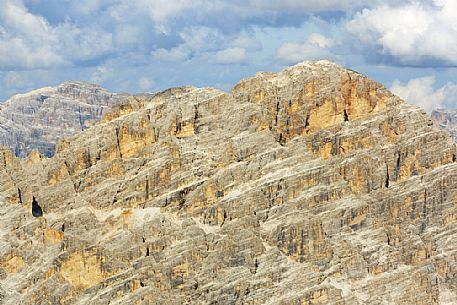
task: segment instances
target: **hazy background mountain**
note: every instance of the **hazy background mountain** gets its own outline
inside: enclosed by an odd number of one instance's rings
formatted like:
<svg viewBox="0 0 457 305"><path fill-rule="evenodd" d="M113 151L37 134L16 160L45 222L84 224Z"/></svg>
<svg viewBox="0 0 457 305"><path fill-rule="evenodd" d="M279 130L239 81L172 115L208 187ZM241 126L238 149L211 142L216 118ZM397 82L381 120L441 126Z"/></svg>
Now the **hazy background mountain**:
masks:
<svg viewBox="0 0 457 305"><path fill-rule="evenodd" d="M17 156L25 157L32 149L38 149L44 156L53 156L55 144L59 139L71 136L87 128L97 122L110 107L125 98L128 94L111 93L98 85L77 81L69 81L54 87L46 87L23 94L17 94L0 105L0 144L11 148Z"/></svg>
<svg viewBox="0 0 457 305"><path fill-rule="evenodd" d="M434 109L431 114L431 118L436 122L443 128L449 132L450 132L456 142L457 142L457 110L443 109Z"/></svg>

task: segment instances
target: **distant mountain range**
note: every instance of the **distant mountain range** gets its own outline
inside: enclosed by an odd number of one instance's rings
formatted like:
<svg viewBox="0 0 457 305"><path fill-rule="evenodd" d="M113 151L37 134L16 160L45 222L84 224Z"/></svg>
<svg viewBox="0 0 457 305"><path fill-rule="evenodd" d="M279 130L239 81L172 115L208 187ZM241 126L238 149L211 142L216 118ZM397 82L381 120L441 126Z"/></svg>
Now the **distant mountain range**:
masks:
<svg viewBox="0 0 457 305"><path fill-rule="evenodd" d="M111 93L98 85L77 81L63 83L55 87L47 87L32 91L28 93L15 95L4 103L0 104L0 144L9 147L14 151L16 156L25 157L32 149L36 149L47 157L54 155L55 145L59 139L74 135L97 122L110 107L127 97L127 94Z"/></svg>

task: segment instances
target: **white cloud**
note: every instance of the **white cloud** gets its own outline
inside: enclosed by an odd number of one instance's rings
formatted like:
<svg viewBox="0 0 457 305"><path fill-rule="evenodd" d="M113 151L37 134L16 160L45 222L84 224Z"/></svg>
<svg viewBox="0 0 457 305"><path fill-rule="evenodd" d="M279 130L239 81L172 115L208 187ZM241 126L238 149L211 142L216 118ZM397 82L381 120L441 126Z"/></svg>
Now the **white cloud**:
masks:
<svg viewBox="0 0 457 305"><path fill-rule="evenodd" d="M156 0L154 1L140 1L140 3L147 7L152 18L156 23L158 30L164 33L168 33L168 29L166 28L166 24L170 16L175 16L179 14L184 10L188 9L197 5L198 4L192 1L180 0L171 1L167 0Z"/></svg>
<svg viewBox="0 0 457 305"><path fill-rule="evenodd" d="M176 62L193 59L207 61L214 64L233 64L244 63L248 60L247 51L259 51L262 47L261 43L254 38L244 33L233 35L224 35L217 29L200 26L201 27L192 27L183 29L178 36L182 39L182 43L175 47L170 49L160 48L153 50L151 53L154 59L167 62Z"/></svg>
<svg viewBox="0 0 457 305"><path fill-rule="evenodd" d="M4 82L6 89L16 88L20 88L25 86L25 83L21 76L17 72L13 71L7 72L4 78Z"/></svg>
<svg viewBox="0 0 457 305"><path fill-rule="evenodd" d="M394 93L408 102L419 106L429 113L434 109L446 107L454 108L456 106L457 98L457 84L449 83L442 87L436 90L434 88L435 78L431 76L429 76L409 80L407 84L402 84L399 80L394 81L390 89Z"/></svg>
<svg viewBox="0 0 457 305"><path fill-rule="evenodd" d="M186 28L180 32L179 36L183 41L182 46L189 50L194 51L206 51L213 50L219 48L226 38L222 35L218 29L211 28L207 27L200 26L198 27L194 27Z"/></svg>
<svg viewBox="0 0 457 305"><path fill-rule="evenodd" d="M146 92L150 90L154 86L155 82L152 80L146 77L143 77L138 80L138 87L139 87L141 91Z"/></svg>
<svg viewBox="0 0 457 305"><path fill-rule="evenodd" d="M124 25L118 27L115 33L115 40L117 44L122 45L134 45L139 41L142 39L140 32L140 30L138 26L128 25Z"/></svg>
<svg viewBox="0 0 457 305"><path fill-rule="evenodd" d="M274 0L241 0L237 2L241 5L245 5L260 9L279 11L295 11L297 10L309 12L328 11L340 11L351 10L355 8L371 6L383 3L395 3L402 2L402 0L347 0L343 1L339 0L309 0L305 1L301 0L284 0L280 1Z"/></svg>
<svg viewBox="0 0 457 305"><path fill-rule="evenodd" d="M181 48L177 47L169 50L162 48L160 48L151 52L152 56L157 60L159 61L172 62L177 62L184 61L188 56L186 52Z"/></svg>
<svg viewBox="0 0 457 305"><path fill-rule="evenodd" d="M112 49L112 34L101 31L91 28L81 28L68 24L61 25L55 28L55 32L59 38L59 43L56 47L60 52L64 56L70 61L81 61L90 60L106 53Z"/></svg>
<svg viewBox="0 0 457 305"><path fill-rule="evenodd" d="M432 4L416 1L400 6L393 7L384 5L371 9L365 9L358 13L354 17L347 25L347 30L362 43L362 46L374 49L381 55L392 56L400 63L406 65L425 65L439 62L443 65L457 65L457 28L455 20L457 20L457 0L434 0Z"/></svg>
<svg viewBox="0 0 457 305"><path fill-rule="evenodd" d="M313 44L318 46L321 48L327 48L332 47L334 43L332 39L326 37L318 33L314 33L310 35L309 35L307 40L309 44Z"/></svg>
<svg viewBox="0 0 457 305"><path fill-rule="evenodd" d="M100 84L112 77L113 73L112 69L106 66L98 66L91 76L91 81L95 83Z"/></svg>
<svg viewBox="0 0 457 305"><path fill-rule="evenodd" d="M214 62L218 64L238 64L243 63L247 61L247 57L246 50L243 48L238 47L235 47L231 48L227 48L227 49L216 52L214 56Z"/></svg>
<svg viewBox="0 0 457 305"><path fill-rule="evenodd" d="M148 0L138 0L133 4L136 6L147 11L154 22L156 31L167 35L171 33L170 22L177 19L183 15L186 15L192 23L192 18L196 18L200 15L205 14L219 10L226 5L224 1L216 0L218 1L198 0L189 1L187 0L156 0L152 1Z"/></svg>
<svg viewBox="0 0 457 305"><path fill-rule="evenodd" d="M112 2L117 2L116 0L112 1L113 0L77 0L77 5L73 6L77 11L83 15L87 16L92 14L98 11L105 5L111 1Z"/></svg>
<svg viewBox="0 0 457 305"><path fill-rule="evenodd" d="M306 60L332 59L336 57L327 49L332 47L334 43L333 40L322 35L317 33L312 33L314 34L309 35L307 39L304 43L285 43L280 46L277 50L276 54L278 59L282 61L287 64L294 64Z"/></svg>
<svg viewBox="0 0 457 305"><path fill-rule="evenodd" d="M7 0L2 5L0 12L0 23L2 24L0 34L0 70L38 69L64 66L68 66L77 61L81 61L90 60L106 53L112 48L112 35L98 30L94 28L81 28L67 22L54 26L42 17L31 14L23 4L18 0Z"/></svg>
<svg viewBox="0 0 457 305"><path fill-rule="evenodd" d="M257 40L253 37L251 37L244 33L242 33L237 37L235 38L231 44L235 47L238 47L243 48L248 50L257 51L262 49L262 44Z"/></svg>
<svg viewBox="0 0 457 305"><path fill-rule="evenodd" d="M2 24L2 29L0 32L0 69L32 68L44 68L65 63L64 58L51 47L56 44L58 40L55 36L52 29L44 18L30 14L22 4L18 1L7 0L2 6L0 13L0 21Z"/></svg>

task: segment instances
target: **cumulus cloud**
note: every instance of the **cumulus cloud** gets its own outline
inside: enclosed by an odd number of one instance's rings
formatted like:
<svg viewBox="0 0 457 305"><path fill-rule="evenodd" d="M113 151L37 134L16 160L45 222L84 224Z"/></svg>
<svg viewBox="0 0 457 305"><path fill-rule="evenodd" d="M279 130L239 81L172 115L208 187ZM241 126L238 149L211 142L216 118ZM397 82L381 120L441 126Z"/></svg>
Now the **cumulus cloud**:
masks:
<svg viewBox="0 0 457 305"><path fill-rule="evenodd" d="M227 49L216 52L215 56L214 57L214 62L220 64L238 64L243 63L247 61L247 57L246 50L243 48L238 47L234 47L232 48L227 48Z"/></svg>
<svg viewBox="0 0 457 305"><path fill-rule="evenodd" d="M81 28L75 25L69 23L65 23L53 26L43 17L31 14L23 4L17 0L6 0L0 11L0 22L2 26L0 33L0 70L9 70L32 69L48 68L71 65L73 62L90 60L108 52L112 46L112 37L110 33L106 33L93 28Z"/></svg>
<svg viewBox="0 0 457 305"><path fill-rule="evenodd" d="M112 69L106 66L98 66L92 74L90 78L90 79L92 82L100 84L104 82L110 78L111 76L112 78L113 73Z"/></svg>
<svg viewBox="0 0 457 305"><path fill-rule="evenodd" d="M379 55L393 58L397 63L405 65L448 65L453 66L457 65L457 29L455 21L457 17L457 2L453 0L435 0L431 3L424 1L420 2L416 1L399 6L389 6L383 5L375 8L365 9L358 13L354 17L347 25L347 29L362 45L376 51Z"/></svg>
<svg viewBox="0 0 457 305"><path fill-rule="evenodd" d="M287 64L294 64L301 61L309 60L332 59L336 57L331 53L332 52L328 49L334 45L333 40L318 33L314 33L309 35L307 39L304 43L290 43L290 42L282 44L277 50L276 54L278 59Z"/></svg>
<svg viewBox="0 0 457 305"><path fill-rule="evenodd" d="M436 90L434 89L435 77L431 76L430 76L413 79L404 84L397 80L394 81L390 89L394 93L409 102L419 106L429 113L434 109L446 107L455 108L457 100L457 84L449 83Z"/></svg>
<svg viewBox="0 0 457 305"><path fill-rule="evenodd" d="M22 77L18 73L14 71L9 71L4 78L4 81L6 89L15 88L21 88L25 86L25 83Z"/></svg>
<svg viewBox="0 0 457 305"><path fill-rule="evenodd" d="M380 4L404 2L405 1L399 0L348 0L344 1L338 0L309 0L305 1L301 0L285 0L281 1L273 0L239 0L238 3L254 7L258 9L262 9L279 11L288 10L288 11L297 10L309 12L330 11L341 11L352 10L356 8L363 7L372 6Z"/></svg>
<svg viewBox="0 0 457 305"><path fill-rule="evenodd" d="M109 52L112 48L112 34L100 30L89 28L80 28L74 25L66 24L56 27L55 31L59 39L59 43L57 49L67 60L72 62L79 61L87 61L96 58Z"/></svg>
<svg viewBox="0 0 457 305"><path fill-rule="evenodd" d="M262 49L262 44L257 40L253 37L250 36L245 33L241 33L240 35L234 38L232 43L231 44L235 47L245 48L244 49L257 51Z"/></svg>
<svg viewBox="0 0 457 305"><path fill-rule="evenodd" d="M139 89L143 92L146 92L151 90L155 83L152 79L145 77L143 77L138 80L138 85Z"/></svg>
<svg viewBox="0 0 457 305"><path fill-rule="evenodd" d="M2 10L0 10L0 20L2 27L0 34L0 69L43 68L61 64L65 62L64 58L51 47L56 44L57 40L52 29L44 18L32 15L27 10L21 3L17 1L7 0L2 6Z"/></svg>
<svg viewBox="0 0 457 305"><path fill-rule="evenodd" d="M173 62L189 60L198 60L214 64L236 64L245 63L248 58L247 51L257 51L262 49L262 44L253 37L243 33L235 35L225 35L216 29L201 26L199 27L193 27L184 29L179 35L182 41L179 45L170 49L160 48L153 50L151 53L154 59L167 62Z"/></svg>
<svg viewBox="0 0 457 305"><path fill-rule="evenodd" d="M140 0L135 3L140 6L146 8L154 22L157 31L166 34L170 34L170 20L175 19L184 14L189 17L193 15L197 17L200 15L220 9L224 5L224 1L215 1L195 0L191 1L185 0L157 0L153 1L145 0ZM194 14L189 14L190 11Z"/></svg>
<svg viewBox="0 0 457 305"><path fill-rule="evenodd" d="M159 61L172 62L178 62L187 59L188 55L186 51L181 48L173 48L169 50L162 48L158 48L160 49L153 50L151 53L154 58Z"/></svg>
<svg viewBox="0 0 457 305"><path fill-rule="evenodd" d="M62 2L57 0L4 0L0 14L0 70L14 70L45 69L76 66L100 66L111 57L121 59L126 54L137 53L137 58L151 54L155 61L183 61L196 58L209 59L215 64L242 63L248 58L248 53L262 50L262 44L254 37L252 29L256 26L276 26L298 22L267 11L275 2L266 0L264 4L256 1L247 2L220 0L215 1L201 0L192 1L182 0L159 0L155 1L141 0L83 0L79 1L69 0L65 2L65 15L63 11ZM291 9L337 10L336 0L319 1L310 1L306 6L299 1L286 0L284 5ZM367 1L352 0L351 3Z"/></svg>

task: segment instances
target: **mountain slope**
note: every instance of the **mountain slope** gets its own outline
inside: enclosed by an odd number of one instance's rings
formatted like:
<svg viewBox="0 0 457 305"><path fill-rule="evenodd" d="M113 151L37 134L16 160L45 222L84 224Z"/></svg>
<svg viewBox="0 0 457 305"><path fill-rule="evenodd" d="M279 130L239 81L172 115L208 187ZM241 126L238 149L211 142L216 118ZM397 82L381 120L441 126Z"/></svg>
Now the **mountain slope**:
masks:
<svg viewBox="0 0 457 305"><path fill-rule="evenodd" d="M56 87L46 87L24 94L17 94L0 106L0 144L11 148L17 156L25 157L33 149L37 149L46 156L50 156L54 154L55 145L59 139L74 135L100 120L106 110L126 97L126 95L110 93L97 85L81 82L66 82Z"/></svg>
<svg viewBox="0 0 457 305"><path fill-rule="evenodd" d="M60 142L52 159L43 158L35 152L26 159L16 159L6 150L0 153L0 268L3 304L126 304L452 304L457 301L455 284L457 237L457 180L456 147L447 134L434 125L423 111L402 101L379 84L330 62L306 62L277 73L262 73L238 83L229 94L210 88L174 88L150 97L132 97L119 105L98 124L76 136ZM42 208L43 217L32 217L33 200Z"/></svg>

